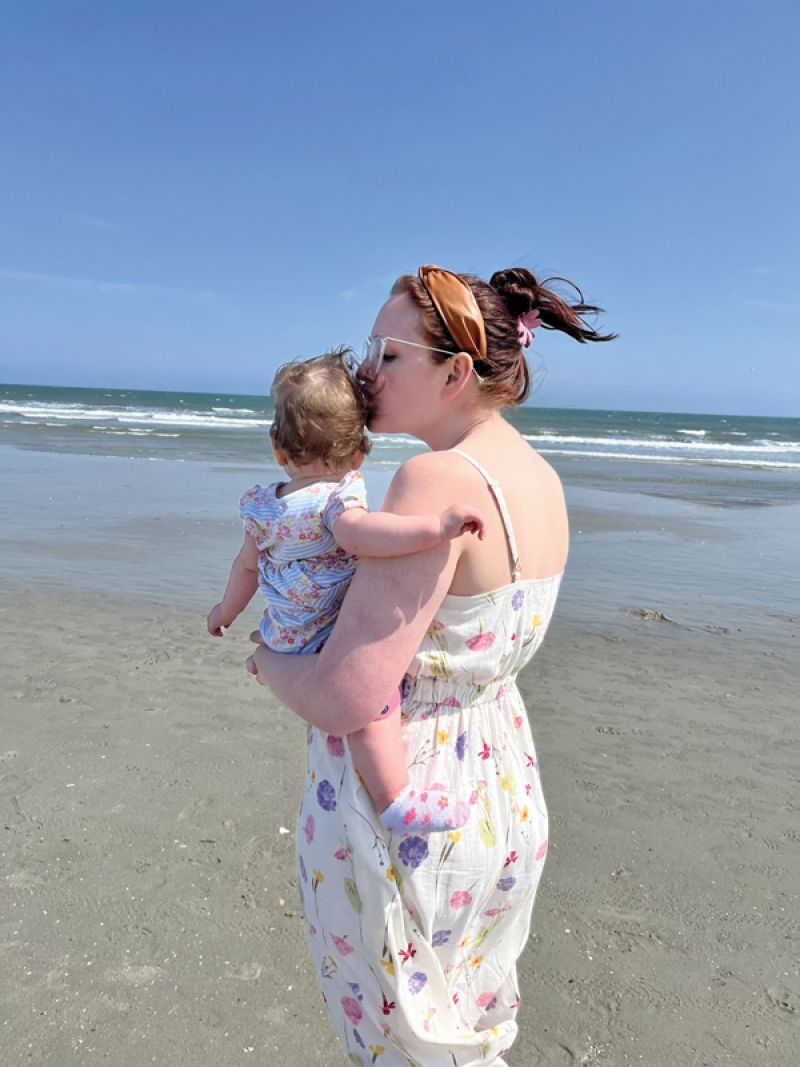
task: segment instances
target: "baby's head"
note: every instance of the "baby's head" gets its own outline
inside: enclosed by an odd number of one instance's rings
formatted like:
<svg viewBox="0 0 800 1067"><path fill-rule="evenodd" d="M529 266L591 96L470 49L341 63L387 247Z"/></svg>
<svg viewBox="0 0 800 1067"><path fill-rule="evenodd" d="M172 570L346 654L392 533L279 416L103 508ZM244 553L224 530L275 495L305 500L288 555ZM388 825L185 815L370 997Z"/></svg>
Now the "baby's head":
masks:
<svg viewBox="0 0 800 1067"><path fill-rule="evenodd" d="M291 362L280 367L272 384L272 395L275 409L271 431L273 446L298 466L321 462L334 471L358 465L371 448L370 443L364 432L369 408L369 398L361 386L352 379L345 368L344 358L349 349L342 347L308 360Z"/></svg>

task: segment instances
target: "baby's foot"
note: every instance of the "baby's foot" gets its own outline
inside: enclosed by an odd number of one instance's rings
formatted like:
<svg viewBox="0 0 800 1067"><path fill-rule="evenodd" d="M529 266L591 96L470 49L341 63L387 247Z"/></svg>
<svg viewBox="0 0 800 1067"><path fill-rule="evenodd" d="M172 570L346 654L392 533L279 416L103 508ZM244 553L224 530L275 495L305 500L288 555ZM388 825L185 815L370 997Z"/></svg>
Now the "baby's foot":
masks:
<svg viewBox="0 0 800 1067"><path fill-rule="evenodd" d="M389 806L380 813L380 818L384 827L391 832L418 833L440 832L459 828L467 822L471 813L471 804L452 795L442 785L436 784L423 791L415 791L410 785L404 788Z"/></svg>

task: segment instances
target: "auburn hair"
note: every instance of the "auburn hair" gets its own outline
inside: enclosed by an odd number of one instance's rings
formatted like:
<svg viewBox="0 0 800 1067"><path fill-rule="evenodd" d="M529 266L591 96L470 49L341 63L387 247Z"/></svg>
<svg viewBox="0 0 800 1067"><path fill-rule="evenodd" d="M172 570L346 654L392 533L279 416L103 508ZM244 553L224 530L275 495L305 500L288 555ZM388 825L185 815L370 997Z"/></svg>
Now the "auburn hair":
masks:
<svg viewBox="0 0 800 1067"><path fill-rule="evenodd" d="M474 358L475 370L482 380L480 392L486 400L501 407L523 403L530 393L531 385L530 371L519 339L518 324L520 317L532 311L538 311L543 328L565 333L581 343L611 341L618 335L611 333L600 333L584 322L584 316L601 312L601 308L586 302L580 289L566 278L554 277L540 281L525 267L514 267L494 273L488 283L473 275L458 275L472 291L484 321L487 351L485 359ZM425 288L417 276L408 274L398 278L391 290L392 295L407 294L420 312L421 332L432 348L451 350L454 355L459 350ZM561 296L551 286L553 282L572 288L578 299ZM449 356L434 352L431 356L438 362L443 362Z"/></svg>
<svg viewBox="0 0 800 1067"><path fill-rule="evenodd" d="M352 379L345 368L345 356L351 351L343 346L310 359L290 362L279 367L272 384L272 396L275 408L270 433L274 443L295 463L304 465L319 459L332 466L338 466L351 459L359 452L368 453L371 445L364 431L369 408L369 398L360 384Z"/></svg>

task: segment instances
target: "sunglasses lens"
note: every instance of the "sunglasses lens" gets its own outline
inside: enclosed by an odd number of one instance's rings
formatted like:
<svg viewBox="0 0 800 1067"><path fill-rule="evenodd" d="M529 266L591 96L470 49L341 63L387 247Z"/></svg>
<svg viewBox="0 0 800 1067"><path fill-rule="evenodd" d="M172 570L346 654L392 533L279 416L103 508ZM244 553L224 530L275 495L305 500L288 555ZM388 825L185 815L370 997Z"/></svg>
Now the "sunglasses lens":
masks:
<svg viewBox="0 0 800 1067"><path fill-rule="evenodd" d="M368 339L364 344L362 359L357 370L358 376L362 378L374 380L381 366L383 350L382 339L378 337Z"/></svg>

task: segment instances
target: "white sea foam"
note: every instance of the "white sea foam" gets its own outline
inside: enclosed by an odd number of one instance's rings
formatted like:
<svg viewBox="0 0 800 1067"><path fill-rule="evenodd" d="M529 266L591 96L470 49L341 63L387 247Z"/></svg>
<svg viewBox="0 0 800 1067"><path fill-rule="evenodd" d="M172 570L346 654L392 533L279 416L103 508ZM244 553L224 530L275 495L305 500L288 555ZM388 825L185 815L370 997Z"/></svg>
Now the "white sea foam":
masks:
<svg viewBox="0 0 800 1067"><path fill-rule="evenodd" d="M96 418L111 417L117 417L118 412L114 412L92 407L88 408L76 405L72 405L37 403L17 404L5 402L0 402L0 411L10 414L17 414L29 419L40 419L44 418L69 419L80 421Z"/></svg>
<svg viewBox="0 0 800 1067"><path fill-rule="evenodd" d="M397 449L424 448L420 441L410 436L401 434L391 435L370 434L369 436L372 443L380 447L385 446Z"/></svg>
<svg viewBox="0 0 800 1067"><path fill-rule="evenodd" d="M753 443L757 446L766 450L800 451L800 442L784 442L780 445L777 445L772 442L762 439L758 439Z"/></svg>
<svg viewBox="0 0 800 1067"><path fill-rule="evenodd" d="M572 433L561 433L548 418L549 425L537 425L534 432L522 433L526 440L547 454L599 459L641 461L680 464L685 463L800 471L800 433L792 440L781 440L782 434L761 428L759 437L753 440L747 431L723 431L718 420L711 429L673 429L654 419L651 425L638 419L606 427L596 419L588 433L582 434L579 420ZM128 407L114 402L121 394L107 394L113 403L101 406L57 400L47 401L18 398L0 400L0 421L3 425L30 427L25 436L37 429L70 427L88 430L94 434L148 438L179 438L191 432L215 434L219 431L262 433L272 422L263 412L248 407L230 408L220 406L199 410L182 400L173 407ZM373 444L372 462L379 466L394 466L423 449L421 443L406 435L378 434L370 436Z"/></svg>
<svg viewBox="0 0 800 1067"><path fill-rule="evenodd" d="M184 412L159 412L133 411L118 415L118 421L124 423L153 422L162 426L182 426L188 428L226 428L262 430L272 424L271 420L253 418L227 417L188 410Z"/></svg>
<svg viewBox="0 0 800 1067"><path fill-rule="evenodd" d="M604 451L578 452L567 449L541 448L541 453L549 455L559 455L586 458L612 459L687 464L703 464L717 466L753 467L768 469L787 469L800 470L800 463L781 461L739 458L733 459L705 457L679 457L660 455L644 455L640 453L629 453Z"/></svg>
<svg viewBox="0 0 800 1067"><path fill-rule="evenodd" d="M775 453L800 450L800 442L788 442L778 443L762 440L751 445L698 441L671 441L662 437L657 438L645 438L611 439L604 437L589 437L565 435L524 434L525 439L537 444L610 445L623 445L627 448L643 448L692 453L717 452L734 453L738 452Z"/></svg>
<svg viewBox="0 0 800 1067"><path fill-rule="evenodd" d="M121 429L112 428L114 427L97 425L90 427L91 432L95 432L108 435L133 436L153 437L162 438L179 438L181 433L170 433L151 428L132 427Z"/></svg>
<svg viewBox="0 0 800 1067"><path fill-rule="evenodd" d="M181 426L189 428L218 428L262 430L272 424L270 420L262 417L247 418L187 410L104 408L100 407L54 403L33 402L22 404L0 402L0 412L19 415L26 420L56 419L66 422L106 421L124 425L151 424L162 426Z"/></svg>

